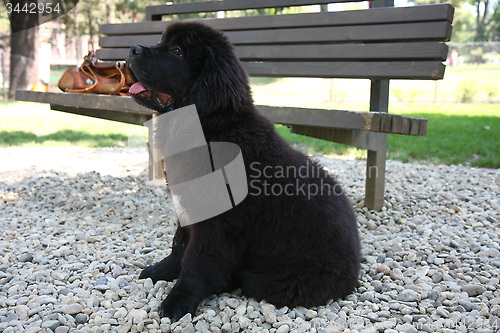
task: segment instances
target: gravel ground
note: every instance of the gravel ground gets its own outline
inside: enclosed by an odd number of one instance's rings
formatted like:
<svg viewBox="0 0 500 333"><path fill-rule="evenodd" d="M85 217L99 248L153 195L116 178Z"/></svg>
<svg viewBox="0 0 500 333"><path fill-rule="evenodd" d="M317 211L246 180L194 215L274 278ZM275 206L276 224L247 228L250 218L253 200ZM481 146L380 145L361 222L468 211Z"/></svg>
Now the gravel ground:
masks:
<svg viewBox="0 0 500 333"><path fill-rule="evenodd" d="M334 172L345 186L357 213L363 258L358 289L348 297L317 308L279 308L235 294L216 295L203 302L195 316L187 315L175 323L159 318L156 309L174 284L136 279L141 269L168 254L175 228L175 212L163 185L145 180L147 153L140 149L27 148L20 149L0 149L3 162L0 170L0 332L174 332L388 332L498 332L500 321L500 174L498 170L480 169L458 166L435 166L387 161L386 205L381 212L368 211L363 204L365 162L316 157Z"/></svg>

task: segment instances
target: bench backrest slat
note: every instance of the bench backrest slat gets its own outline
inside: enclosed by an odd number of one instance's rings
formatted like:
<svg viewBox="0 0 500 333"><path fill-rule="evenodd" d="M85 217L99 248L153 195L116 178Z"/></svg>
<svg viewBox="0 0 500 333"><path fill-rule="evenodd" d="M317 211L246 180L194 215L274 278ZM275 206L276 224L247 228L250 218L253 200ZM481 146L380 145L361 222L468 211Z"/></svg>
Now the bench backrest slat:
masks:
<svg viewBox="0 0 500 333"><path fill-rule="evenodd" d="M436 80L442 78L444 75L445 66L440 62L432 61L409 61L387 62L378 61L356 62L329 62L243 62L243 65L251 76L272 77L306 77L329 78L354 78L377 79L420 79L424 80L429 79Z"/></svg>
<svg viewBox="0 0 500 333"><path fill-rule="evenodd" d="M423 42L416 42L412 43L374 43L352 44L320 44L298 45L264 45L259 47L242 45L235 47L236 55L243 61L288 60L342 60L353 59L366 60L389 59L395 60L408 59L413 59L417 60L424 59L445 60L447 56L448 47L445 43Z"/></svg>
<svg viewBox="0 0 500 333"><path fill-rule="evenodd" d="M273 8L297 6L337 3L347 2L366 1L364 0L226 0L224 1L213 1L193 2L181 3L166 5L150 6L146 7L146 15L148 20L160 20L163 15L185 14L240 10Z"/></svg>
<svg viewBox="0 0 500 333"><path fill-rule="evenodd" d="M451 34L449 22L428 22L423 23L384 24L370 25L343 26L339 27L321 27L301 28L243 31L229 31L225 34L234 45L264 44L299 43L332 42L360 42L406 40L441 40L448 37Z"/></svg>
<svg viewBox="0 0 500 333"><path fill-rule="evenodd" d="M306 60L310 61L315 60L347 60L351 59L364 60L433 60L445 61L448 53L448 47L445 43L423 42L408 43L336 44L331 45L325 44L293 45L265 45L257 47L253 46L235 46L236 55L243 61L264 61L271 60L275 61ZM122 48L108 48L99 50L100 59L125 59L129 52L129 47Z"/></svg>

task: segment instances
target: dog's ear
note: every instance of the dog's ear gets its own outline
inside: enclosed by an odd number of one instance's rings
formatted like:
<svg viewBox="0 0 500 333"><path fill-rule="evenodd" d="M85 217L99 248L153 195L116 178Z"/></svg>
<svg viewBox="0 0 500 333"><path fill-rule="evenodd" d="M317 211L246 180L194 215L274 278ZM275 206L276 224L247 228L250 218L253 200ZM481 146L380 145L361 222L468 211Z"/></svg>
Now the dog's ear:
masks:
<svg viewBox="0 0 500 333"><path fill-rule="evenodd" d="M217 54L213 46L205 45L203 52L203 66L190 91L190 102L196 104L197 108L201 114L208 114L217 111L223 111L234 112L240 110L246 103L251 102L251 97L250 90L248 85L246 73L241 64L234 54L231 49L217 49Z"/></svg>

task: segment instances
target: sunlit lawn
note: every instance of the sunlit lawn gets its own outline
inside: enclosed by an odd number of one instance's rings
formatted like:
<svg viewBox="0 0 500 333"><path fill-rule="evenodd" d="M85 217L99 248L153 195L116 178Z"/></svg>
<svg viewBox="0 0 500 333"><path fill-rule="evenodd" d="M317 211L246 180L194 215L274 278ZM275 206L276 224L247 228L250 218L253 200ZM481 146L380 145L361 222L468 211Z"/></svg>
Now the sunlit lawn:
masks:
<svg viewBox="0 0 500 333"><path fill-rule="evenodd" d="M393 113L429 119L427 136L417 137L397 135L388 135L388 158L405 161L422 160L434 163L455 164L500 168L500 104L396 104L389 110ZM0 147L19 146L78 146L89 147L136 146L145 144L146 132L144 127L124 124L54 111L50 111L46 105L19 102L3 104L0 110ZM308 151L329 154L349 154L358 158L366 156L365 151L342 145L288 133L290 129L278 125L278 130L288 141L302 145Z"/></svg>
<svg viewBox="0 0 500 333"><path fill-rule="evenodd" d="M421 137L388 135L388 158L406 161L426 161L431 163L456 164L500 168L500 87L497 83L500 75L500 66L463 66L458 68L448 68L445 79L437 83L426 81L391 81L390 113L399 114L429 119L427 136ZM50 110L48 105L17 102L0 102L0 147L21 146L69 146L100 147L145 145L147 135L144 127L58 112ZM364 111L368 111L369 80L283 79L258 78L252 80L252 90L257 104ZM279 133L289 141L301 145L308 151L329 154L345 154L359 159L367 155L365 151L342 145L292 134L284 126L277 126ZM466 93L472 94L474 103L457 103Z"/></svg>
<svg viewBox="0 0 500 333"><path fill-rule="evenodd" d="M59 146L105 147L145 144L146 133L145 128L138 126L60 112L51 111L47 104L15 102L0 103L0 147L17 146L42 146L46 147Z"/></svg>

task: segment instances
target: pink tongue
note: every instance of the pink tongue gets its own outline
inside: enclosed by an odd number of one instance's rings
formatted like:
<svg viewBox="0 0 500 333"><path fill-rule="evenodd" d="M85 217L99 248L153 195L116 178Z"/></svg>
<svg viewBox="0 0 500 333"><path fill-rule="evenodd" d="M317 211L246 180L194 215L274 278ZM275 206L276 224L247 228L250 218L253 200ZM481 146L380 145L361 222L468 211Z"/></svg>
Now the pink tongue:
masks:
<svg viewBox="0 0 500 333"><path fill-rule="evenodd" d="M142 92L147 90L140 82L136 82L130 87L129 92L129 93L134 94L138 94Z"/></svg>

